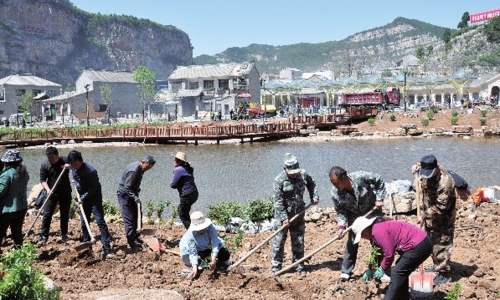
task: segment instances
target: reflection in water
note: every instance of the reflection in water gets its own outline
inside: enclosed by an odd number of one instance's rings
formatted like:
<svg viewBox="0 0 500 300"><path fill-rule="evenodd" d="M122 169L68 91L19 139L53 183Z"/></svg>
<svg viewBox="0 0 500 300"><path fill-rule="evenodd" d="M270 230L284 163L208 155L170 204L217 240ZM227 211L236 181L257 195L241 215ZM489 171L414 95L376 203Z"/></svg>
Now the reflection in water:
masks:
<svg viewBox="0 0 500 300"><path fill-rule="evenodd" d="M328 170L335 165L340 165L350 172L360 170L370 171L380 174L388 182L397 179L412 179L411 165L427 154L434 154L445 169L452 169L467 180L473 190L480 186L497 185L500 140L475 138L470 140L455 138L432 139L400 139L357 141L336 141L313 143L258 143L254 144L185 146L178 145L135 147L80 148L84 159L98 170L102 185L104 198L116 203L116 190L119 178L128 163L139 160L150 152L157 160L155 167L144 174L140 197L144 201L170 200L175 205L179 204L177 192L169 186L173 170L173 154L179 151L184 151L195 170L196 183L200 191L200 197L191 210L200 209L206 211L209 206L224 201L243 201L271 196L273 180L282 169L282 160L284 153L291 152L297 156L301 167L307 170L318 184L320 199L320 206L331 206L330 193L331 184L328 178ZM44 150L21 150L30 174L29 189L39 181L39 169L41 162L45 159ZM61 149L60 153L66 156L70 149Z"/></svg>

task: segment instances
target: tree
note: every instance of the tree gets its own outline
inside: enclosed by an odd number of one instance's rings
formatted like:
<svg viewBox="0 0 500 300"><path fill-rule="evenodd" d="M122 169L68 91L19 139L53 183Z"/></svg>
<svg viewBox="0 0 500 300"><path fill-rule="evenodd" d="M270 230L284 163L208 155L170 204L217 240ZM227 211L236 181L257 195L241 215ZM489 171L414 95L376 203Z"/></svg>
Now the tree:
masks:
<svg viewBox="0 0 500 300"><path fill-rule="evenodd" d="M489 42L496 43L500 42L500 17L496 17L491 19L484 25L483 33L486 35Z"/></svg>
<svg viewBox="0 0 500 300"><path fill-rule="evenodd" d="M416 55L418 59L422 61L425 58L426 54L425 56L425 51L423 46L418 46L416 50Z"/></svg>
<svg viewBox="0 0 500 300"><path fill-rule="evenodd" d="M461 23L463 27L459 27L460 29L468 27L468 23L470 19L470 17L469 12L465 12L462 17L461 19Z"/></svg>
<svg viewBox="0 0 500 300"><path fill-rule="evenodd" d="M450 28L449 30L448 28L444 30L443 36L443 40L445 44L448 44L451 40L451 33Z"/></svg>
<svg viewBox="0 0 500 300"><path fill-rule="evenodd" d="M107 84L104 85L100 87L100 94L102 102L106 105L106 113L105 113L108 124L110 124L110 114L111 114L110 110L112 103L113 100L112 97L113 92L111 86Z"/></svg>
<svg viewBox="0 0 500 300"><path fill-rule="evenodd" d="M427 56L431 56L433 53L434 48L432 47L434 46L430 45L427 47Z"/></svg>
<svg viewBox="0 0 500 300"><path fill-rule="evenodd" d="M17 102L19 109L23 114L23 118L27 120L28 114L29 113L30 113L30 117L31 118L31 111L32 108L34 103L34 95L32 91L28 91L21 95ZM30 122L33 121L30 118L30 121Z"/></svg>
<svg viewBox="0 0 500 300"><path fill-rule="evenodd" d="M156 82L156 74L152 72L144 66L139 66L133 76L134 80L136 81L139 92L142 105L142 122L144 122L144 117L146 101L148 101L152 99L154 95L154 90Z"/></svg>

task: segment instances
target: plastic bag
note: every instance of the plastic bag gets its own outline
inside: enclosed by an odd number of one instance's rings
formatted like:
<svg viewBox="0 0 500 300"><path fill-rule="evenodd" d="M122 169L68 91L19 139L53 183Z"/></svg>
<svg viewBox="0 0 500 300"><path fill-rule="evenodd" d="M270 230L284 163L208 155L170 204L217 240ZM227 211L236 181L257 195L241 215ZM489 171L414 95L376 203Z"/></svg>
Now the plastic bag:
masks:
<svg viewBox="0 0 500 300"><path fill-rule="evenodd" d="M495 201L494 190L490 188L485 188L479 187L471 196L471 197L473 201L477 208L482 202L493 202ZM487 193L485 196L485 192Z"/></svg>

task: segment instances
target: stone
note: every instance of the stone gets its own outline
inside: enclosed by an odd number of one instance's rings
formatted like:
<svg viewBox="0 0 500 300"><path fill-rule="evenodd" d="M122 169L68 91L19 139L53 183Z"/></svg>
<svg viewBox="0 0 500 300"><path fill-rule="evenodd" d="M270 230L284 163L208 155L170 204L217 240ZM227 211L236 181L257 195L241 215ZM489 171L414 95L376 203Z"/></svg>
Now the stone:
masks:
<svg viewBox="0 0 500 300"><path fill-rule="evenodd" d="M321 213L313 213L310 218L312 220L310 221L316 222L320 220L322 215Z"/></svg>
<svg viewBox="0 0 500 300"><path fill-rule="evenodd" d="M452 132L455 133L460 133L464 134L466 133L468 134L472 132L472 126L466 125L455 125L457 126L452 126Z"/></svg>

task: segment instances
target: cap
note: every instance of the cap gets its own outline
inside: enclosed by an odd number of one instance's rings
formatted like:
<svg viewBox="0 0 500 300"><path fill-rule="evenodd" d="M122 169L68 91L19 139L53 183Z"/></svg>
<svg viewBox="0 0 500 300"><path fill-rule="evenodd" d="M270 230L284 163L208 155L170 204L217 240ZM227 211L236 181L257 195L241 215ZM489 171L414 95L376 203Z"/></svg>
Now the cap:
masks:
<svg viewBox="0 0 500 300"><path fill-rule="evenodd" d="M428 178L432 177L433 174L438 165L436 157L433 155L425 155L421 160L419 172L419 177L422 178Z"/></svg>
<svg viewBox="0 0 500 300"><path fill-rule="evenodd" d="M300 172L300 169L298 161L296 157L296 156L293 155L289 153L287 153L286 155L285 153L284 164L284 165L288 174L296 174Z"/></svg>
<svg viewBox="0 0 500 300"><path fill-rule="evenodd" d="M153 165L157 162L156 161L153 156L148 154L149 155L146 155L144 159L142 161L151 165Z"/></svg>

